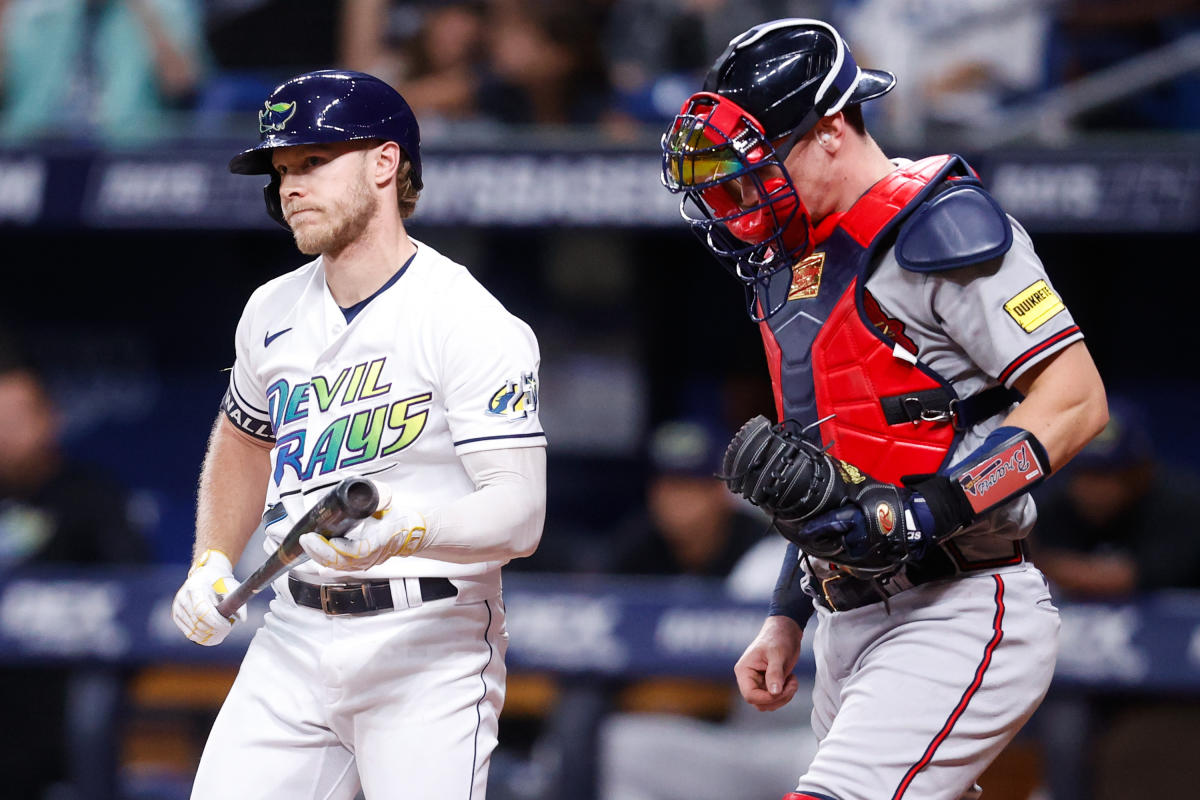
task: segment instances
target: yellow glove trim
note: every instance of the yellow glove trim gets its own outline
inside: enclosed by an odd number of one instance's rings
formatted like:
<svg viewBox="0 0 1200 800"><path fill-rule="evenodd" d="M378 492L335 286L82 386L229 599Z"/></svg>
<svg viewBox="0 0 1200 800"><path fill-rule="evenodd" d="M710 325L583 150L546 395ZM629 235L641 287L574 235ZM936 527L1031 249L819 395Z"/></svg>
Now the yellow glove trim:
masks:
<svg viewBox="0 0 1200 800"><path fill-rule="evenodd" d="M188 573L189 576L197 569L207 564L213 554L217 554L221 556L232 566L232 561L227 554L220 550L213 548L209 548L202 553L191 566Z"/></svg>
<svg viewBox="0 0 1200 800"><path fill-rule="evenodd" d="M424 538L427 531L423 515L419 525L415 525L407 531L405 537L398 550L397 555L404 557L411 556L420 550L425 543Z"/></svg>

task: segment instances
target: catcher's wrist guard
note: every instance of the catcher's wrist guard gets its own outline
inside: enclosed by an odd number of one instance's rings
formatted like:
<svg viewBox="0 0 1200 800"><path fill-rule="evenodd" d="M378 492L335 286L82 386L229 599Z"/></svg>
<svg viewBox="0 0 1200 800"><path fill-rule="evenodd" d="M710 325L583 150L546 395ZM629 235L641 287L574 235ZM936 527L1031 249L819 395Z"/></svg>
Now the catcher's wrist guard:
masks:
<svg viewBox="0 0 1200 800"><path fill-rule="evenodd" d="M1045 449L1031 432L1015 426L1004 426L993 431L974 452L944 473L930 476L905 476L902 482L923 498L927 506L931 525L924 532L934 540L944 538L1000 505L1031 490L1052 471Z"/></svg>

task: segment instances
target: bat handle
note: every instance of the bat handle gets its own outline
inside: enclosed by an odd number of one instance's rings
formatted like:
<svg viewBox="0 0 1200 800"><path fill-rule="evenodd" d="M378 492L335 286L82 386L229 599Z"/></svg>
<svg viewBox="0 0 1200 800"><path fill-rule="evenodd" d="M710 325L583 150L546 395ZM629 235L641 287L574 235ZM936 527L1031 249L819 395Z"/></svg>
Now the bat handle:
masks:
<svg viewBox="0 0 1200 800"><path fill-rule="evenodd" d="M242 605L286 571L307 557L298 544L299 535L316 529L324 535L339 535L390 503L391 491L389 484L358 477L344 479L332 492L333 496L322 502L318 511L323 521L294 529L276 551L245 581L218 602L216 610L227 618L233 616Z"/></svg>
<svg viewBox="0 0 1200 800"><path fill-rule="evenodd" d="M242 583L235 590L224 597L216 605L216 610L224 617L228 618L233 617L240 607L246 603L255 592L252 585L248 583Z"/></svg>

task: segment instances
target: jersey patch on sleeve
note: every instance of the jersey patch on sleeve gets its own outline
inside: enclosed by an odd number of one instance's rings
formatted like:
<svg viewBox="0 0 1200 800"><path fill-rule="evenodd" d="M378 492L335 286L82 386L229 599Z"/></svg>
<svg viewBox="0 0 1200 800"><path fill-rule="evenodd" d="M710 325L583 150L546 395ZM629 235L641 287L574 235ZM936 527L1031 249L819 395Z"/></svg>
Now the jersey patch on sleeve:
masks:
<svg viewBox="0 0 1200 800"><path fill-rule="evenodd" d="M1064 304L1044 280L1038 280L1004 304L1004 310L1028 333L1035 330L1061 311L1065 310Z"/></svg>
<svg viewBox="0 0 1200 800"><path fill-rule="evenodd" d="M273 444L276 440L273 428L269 420L260 419L249 412L239 404L231 388L227 390L221 404L221 409L232 424L240 430L261 441Z"/></svg>
<svg viewBox="0 0 1200 800"><path fill-rule="evenodd" d="M489 415L501 417L512 420L526 419L537 411L538 395L538 380L533 372L522 374L518 381L505 381L490 397L486 411Z"/></svg>

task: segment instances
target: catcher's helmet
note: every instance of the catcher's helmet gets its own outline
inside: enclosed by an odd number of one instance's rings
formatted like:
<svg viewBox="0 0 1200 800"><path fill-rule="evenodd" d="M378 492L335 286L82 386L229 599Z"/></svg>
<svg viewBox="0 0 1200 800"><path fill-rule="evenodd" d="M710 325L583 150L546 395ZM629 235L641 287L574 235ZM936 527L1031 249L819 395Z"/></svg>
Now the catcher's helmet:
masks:
<svg viewBox="0 0 1200 800"><path fill-rule="evenodd" d="M860 69L844 41L832 25L813 19L783 19L759 25L734 38L709 71L702 89L730 99L757 119L772 143L786 137L794 141L809 131L821 117L833 114L845 107L879 97L892 89L897 79L889 71Z"/></svg>
<svg viewBox="0 0 1200 800"><path fill-rule="evenodd" d="M771 278L812 252L812 221L783 163L796 142L824 117L888 92L895 84L895 76L885 71L859 69L844 40L830 24L818 20L793 18L761 24L734 38L710 69L701 92L690 97L663 138L663 182L671 192L682 193L681 213L718 259L746 286L749 315L761 321L784 305L787 297L759 297L760 286L765 294ZM742 179L752 182L759 201L748 207L741 206L723 184Z"/></svg>
<svg viewBox="0 0 1200 800"><path fill-rule="evenodd" d="M285 227L279 197L279 178L272 165L271 154L276 147L372 139L396 142L410 161L413 186L419 191L422 187L419 127L412 109L400 94L384 81L365 73L342 70L319 70L291 78L273 90L258 113L260 144L235 156L229 163L230 172L241 174L269 174L273 179L264 189L269 215Z"/></svg>

